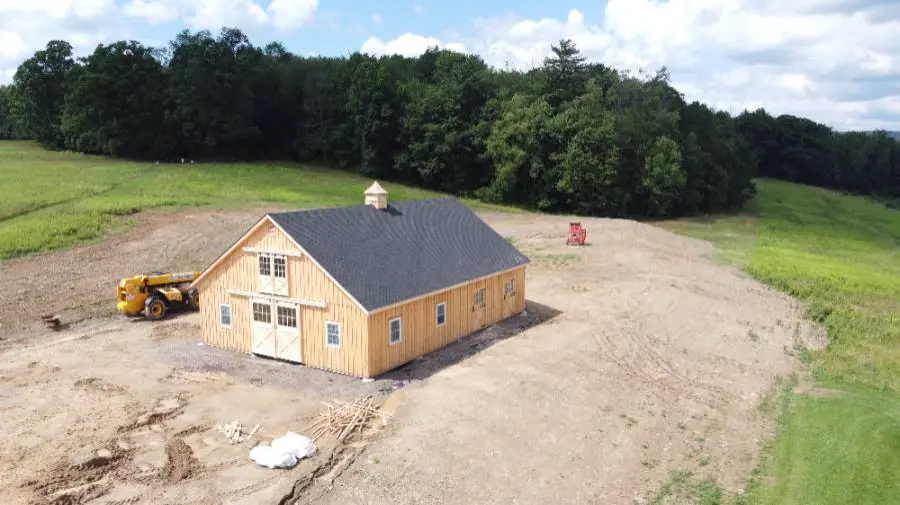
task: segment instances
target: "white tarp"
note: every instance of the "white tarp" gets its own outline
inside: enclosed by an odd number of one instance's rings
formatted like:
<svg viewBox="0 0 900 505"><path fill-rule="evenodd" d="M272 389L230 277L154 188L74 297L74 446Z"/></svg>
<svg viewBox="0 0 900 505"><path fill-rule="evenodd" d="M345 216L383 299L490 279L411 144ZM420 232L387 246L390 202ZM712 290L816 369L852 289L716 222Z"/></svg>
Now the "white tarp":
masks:
<svg viewBox="0 0 900 505"><path fill-rule="evenodd" d="M271 446L259 444L250 451L250 459L262 466L270 468L290 468L296 465L299 460L313 455L316 450L315 444L310 438L288 431L284 436L273 439Z"/></svg>

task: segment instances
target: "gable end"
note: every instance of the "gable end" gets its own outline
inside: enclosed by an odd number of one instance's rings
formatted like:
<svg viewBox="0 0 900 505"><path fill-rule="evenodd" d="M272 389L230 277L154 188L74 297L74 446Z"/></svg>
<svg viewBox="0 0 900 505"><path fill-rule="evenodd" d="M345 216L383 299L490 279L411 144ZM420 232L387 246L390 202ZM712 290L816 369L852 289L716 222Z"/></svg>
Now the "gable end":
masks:
<svg viewBox="0 0 900 505"><path fill-rule="evenodd" d="M214 271L227 259L237 252L260 252L260 250L250 247L242 247L250 238L266 224L271 224L275 230L299 249L300 254L288 252L279 252L291 256L305 256L345 295L365 314L369 315L367 309L348 291L310 254L267 213L214 262L202 272L200 276L191 284L191 288L196 288L202 292L202 287L209 274Z"/></svg>

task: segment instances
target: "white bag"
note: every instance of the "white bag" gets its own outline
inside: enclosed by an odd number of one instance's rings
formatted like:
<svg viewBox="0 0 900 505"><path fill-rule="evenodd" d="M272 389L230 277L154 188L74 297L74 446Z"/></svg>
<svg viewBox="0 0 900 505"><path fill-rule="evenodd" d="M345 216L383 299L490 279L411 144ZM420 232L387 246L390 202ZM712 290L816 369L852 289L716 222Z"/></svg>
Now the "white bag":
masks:
<svg viewBox="0 0 900 505"><path fill-rule="evenodd" d="M316 446L312 439L293 432L287 432L284 436L276 438L272 441L272 448L284 453L290 454L298 460L311 456L316 452Z"/></svg>
<svg viewBox="0 0 900 505"><path fill-rule="evenodd" d="M297 464L297 458L291 453L284 452L267 445L256 445L250 452L250 459L254 461L258 464L270 468L291 468Z"/></svg>

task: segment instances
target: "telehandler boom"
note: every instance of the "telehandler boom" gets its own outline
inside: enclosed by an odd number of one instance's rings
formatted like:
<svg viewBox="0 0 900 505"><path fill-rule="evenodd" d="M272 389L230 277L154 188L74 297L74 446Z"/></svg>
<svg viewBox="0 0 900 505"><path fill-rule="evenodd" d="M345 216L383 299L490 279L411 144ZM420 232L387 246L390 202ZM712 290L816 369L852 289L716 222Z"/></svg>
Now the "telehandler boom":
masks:
<svg viewBox="0 0 900 505"><path fill-rule="evenodd" d="M117 286L117 310L131 317L136 317L142 314L148 319L153 320L163 319L169 310L178 306L185 306L195 310L199 310L199 292L189 286L202 272L169 273L153 272L121 279Z"/></svg>

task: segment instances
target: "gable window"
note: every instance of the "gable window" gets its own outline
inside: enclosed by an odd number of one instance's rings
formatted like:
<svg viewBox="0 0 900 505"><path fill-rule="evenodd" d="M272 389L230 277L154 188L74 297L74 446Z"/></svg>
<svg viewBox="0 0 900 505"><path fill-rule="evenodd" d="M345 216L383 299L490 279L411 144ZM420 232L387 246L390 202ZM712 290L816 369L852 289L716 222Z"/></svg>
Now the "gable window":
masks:
<svg viewBox="0 0 900 505"><path fill-rule="evenodd" d="M401 318L394 318L389 321L389 344L395 344L400 342L402 337L401 332Z"/></svg>
<svg viewBox="0 0 900 505"><path fill-rule="evenodd" d="M219 315L220 325L225 328L231 328L231 306L227 304L220 304L219 309Z"/></svg>
<svg viewBox="0 0 900 505"><path fill-rule="evenodd" d="M273 258L274 266L274 277L281 278L286 278L286 258L283 256L276 256Z"/></svg>
<svg viewBox="0 0 900 505"><path fill-rule="evenodd" d="M288 296L289 292L287 278L287 256L283 254L268 252L258 252L258 268L259 274L258 291L265 293L270 293Z"/></svg>
<svg viewBox="0 0 900 505"><path fill-rule="evenodd" d="M436 305L436 325L439 327L444 325L446 321L446 304L447 303L443 302Z"/></svg>
<svg viewBox="0 0 900 505"><path fill-rule="evenodd" d="M253 302L252 307L253 315L253 319L255 322L266 323L271 323L271 304L265 303Z"/></svg>
<svg viewBox="0 0 900 505"><path fill-rule="evenodd" d="M473 305L476 307L480 307L486 305L484 300L485 296L485 288L480 288L474 293L473 300Z"/></svg>
<svg viewBox="0 0 900 505"><path fill-rule="evenodd" d="M340 348L340 327L339 323L331 321L326 321L325 325L325 329L326 345L331 348Z"/></svg>
<svg viewBox="0 0 900 505"><path fill-rule="evenodd" d="M260 276L271 276L271 260L270 256L263 254L258 255L259 272Z"/></svg>
<svg viewBox="0 0 900 505"><path fill-rule="evenodd" d="M505 283L504 290L504 297L510 296L515 294L515 279L510 279Z"/></svg>

